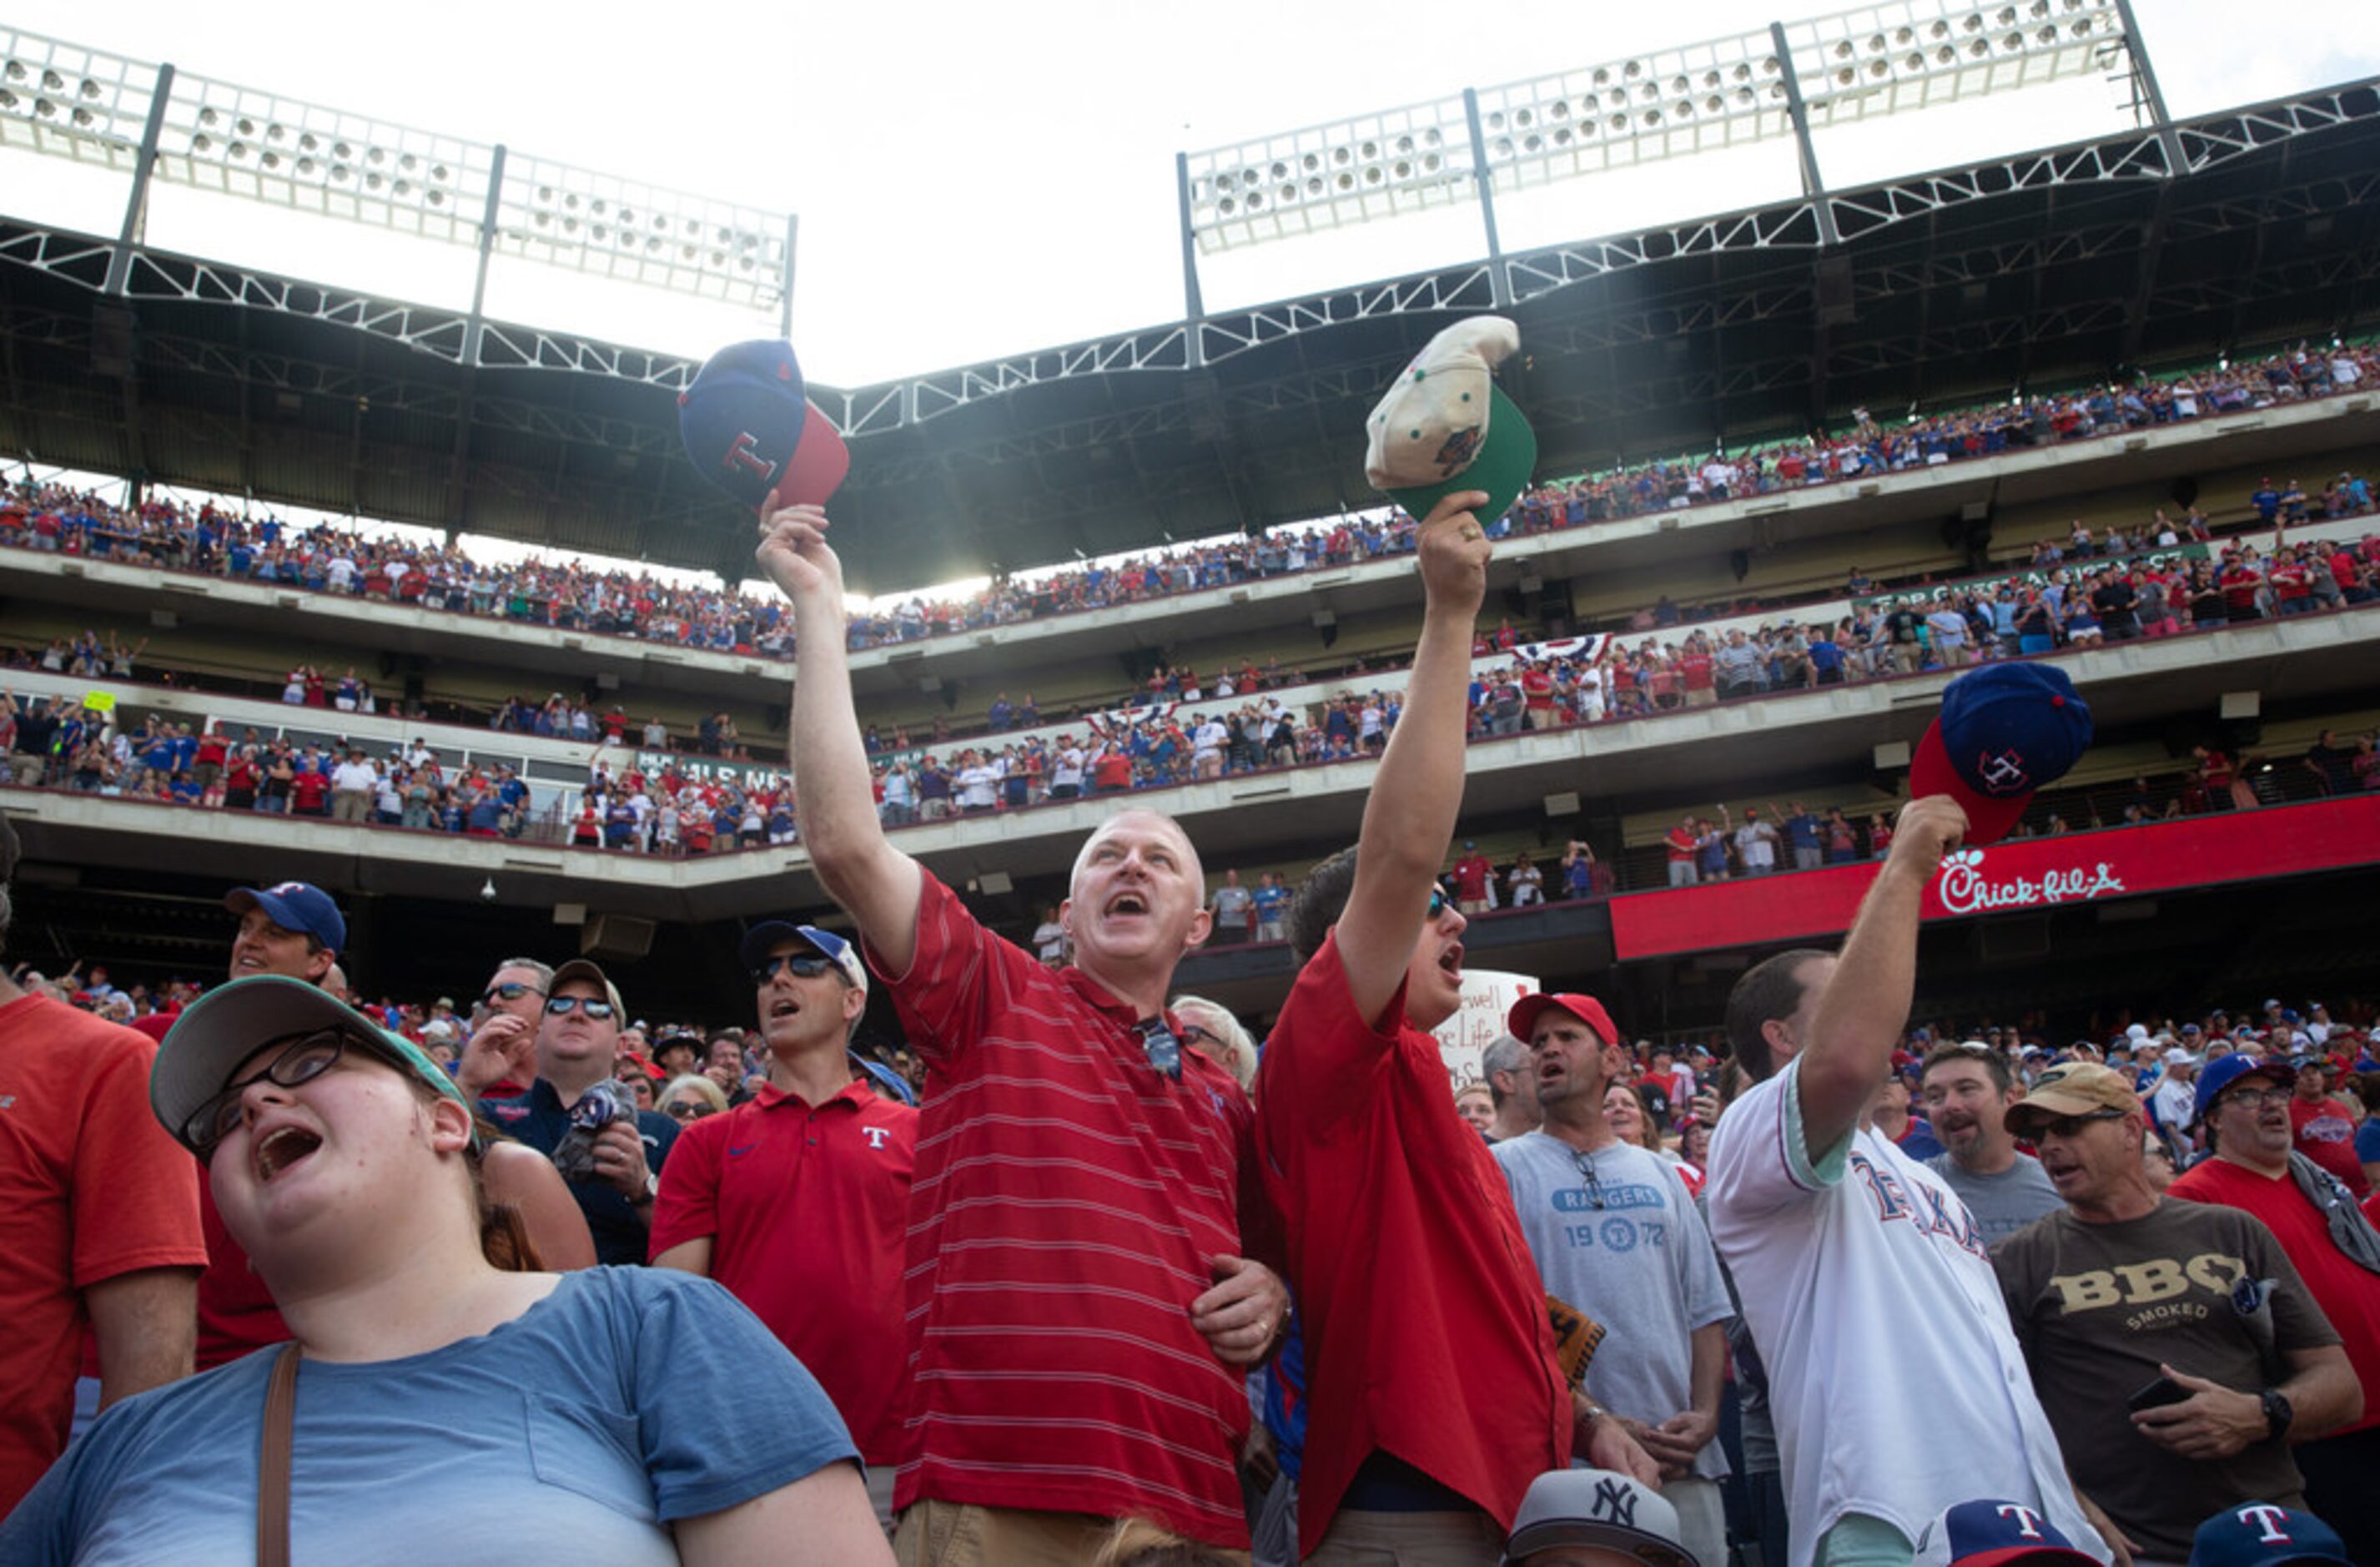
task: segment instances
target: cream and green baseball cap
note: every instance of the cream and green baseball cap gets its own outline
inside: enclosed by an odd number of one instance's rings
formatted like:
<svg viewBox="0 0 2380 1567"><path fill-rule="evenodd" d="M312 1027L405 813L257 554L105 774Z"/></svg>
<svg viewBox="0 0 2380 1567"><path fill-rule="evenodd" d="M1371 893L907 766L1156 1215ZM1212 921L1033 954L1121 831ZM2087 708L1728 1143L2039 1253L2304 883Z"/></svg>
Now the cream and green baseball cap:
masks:
<svg viewBox="0 0 2380 1567"><path fill-rule="evenodd" d="M280 975L256 975L216 987L183 1011L158 1048L150 1086L152 1111L169 1134L195 1153L200 1148L188 1134L188 1121L226 1087L234 1071L261 1048L273 1041L334 1026L345 1031L351 1043L469 1109L470 1103L453 1079L407 1038L386 1030L310 983Z"/></svg>
<svg viewBox="0 0 2380 1567"><path fill-rule="evenodd" d="M1537 455L1536 436L1525 418L1494 380L1494 368L1519 350L1518 326L1500 315L1466 317L1438 333L1400 373L1367 419L1366 479L1419 520L1447 494L1470 489L1487 492L1490 500L1475 513L1484 523L1506 513L1533 477Z"/></svg>

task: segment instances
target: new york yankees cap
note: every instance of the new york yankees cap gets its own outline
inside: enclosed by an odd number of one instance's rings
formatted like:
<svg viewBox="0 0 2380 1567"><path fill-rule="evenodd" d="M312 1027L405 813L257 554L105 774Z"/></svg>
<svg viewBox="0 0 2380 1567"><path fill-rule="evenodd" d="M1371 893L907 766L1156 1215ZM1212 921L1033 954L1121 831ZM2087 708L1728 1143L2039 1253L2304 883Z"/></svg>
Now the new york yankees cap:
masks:
<svg viewBox="0 0 2380 1567"><path fill-rule="evenodd" d="M1484 525L1507 512L1535 473L1537 441L1526 419L1493 379L1494 368L1519 349L1519 328L1507 318L1482 314L1443 328L1402 370L1366 420L1366 478L1418 521L1450 492L1477 490L1490 498L1474 513Z"/></svg>
<svg viewBox="0 0 2380 1567"><path fill-rule="evenodd" d="M2201 1524L2194 1537L2189 1567L2289 1567L2302 1563L2350 1563L2341 1537L2328 1524L2309 1512L2259 1502L2228 1507Z"/></svg>
<svg viewBox="0 0 2380 1567"><path fill-rule="evenodd" d="M1919 744L1912 759L1910 784L1912 798L1947 794L1958 801L1968 817L1967 844L1985 845L1997 842L2013 828L2035 792L2062 777L2089 747L2094 734L2090 711L2063 671L2038 662L1990 663L1953 681L1944 691L1940 712Z"/></svg>
<svg viewBox="0 0 2380 1567"><path fill-rule="evenodd" d="M785 504L824 504L849 471L849 452L833 426L807 397L804 379L789 344L764 338L733 345L715 352L678 399L682 443L698 472L742 504L762 514Z"/></svg>
<svg viewBox="0 0 2380 1567"><path fill-rule="evenodd" d="M1532 1481L1517 1512L1503 1560L1516 1567L1532 1553L1559 1546L1580 1545L1602 1548L1650 1567L1703 1567L1698 1559L1683 1546L1675 1507L1656 1490L1621 1473L1594 1469L1575 1468L1542 1474Z"/></svg>
<svg viewBox="0 0 2380 1567"><path fill-rule="evenodd" d="M2034 1564L2095 1562L2095 1559L2079 1549L2036 1509L2015 1502L1994 1500L1975 1500L1953 1505L1931 1520L1916 1543L1913 1567L2031 1567Z"/></svg>

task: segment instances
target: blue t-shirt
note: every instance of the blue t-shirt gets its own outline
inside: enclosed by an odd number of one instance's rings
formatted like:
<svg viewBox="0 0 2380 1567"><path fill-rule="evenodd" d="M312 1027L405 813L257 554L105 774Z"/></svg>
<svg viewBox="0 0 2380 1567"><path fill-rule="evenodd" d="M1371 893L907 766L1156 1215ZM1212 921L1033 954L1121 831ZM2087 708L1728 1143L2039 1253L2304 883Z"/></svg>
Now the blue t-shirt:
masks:
<svg viewBox="0 0 2380 1567"><path fill-rule="evenodd" d="M717 1282L674 1271L601 1268L563 1275L550 1296L491 1332L425 1354L370 1365L303 1361L297 1383L289 1532L294 1560L363 1564L486 1560L492 1551L565 1556L576 1564L676 1562L670 1522L721 1512L857 1455L844 1424L811 1375ZM132 1398L108 1410L0 1527L0 1560L11 1563L252 1564L262 1414L274 1349Z"/></svg>
<svg viewBox="0 0 2380 1567"><path fill-rule="evenodd" d="M1291 889L1277 885L1260 885L1253 892L1256 917L1259 924L1274 923L1281 919L1291 898Z"/></svg>

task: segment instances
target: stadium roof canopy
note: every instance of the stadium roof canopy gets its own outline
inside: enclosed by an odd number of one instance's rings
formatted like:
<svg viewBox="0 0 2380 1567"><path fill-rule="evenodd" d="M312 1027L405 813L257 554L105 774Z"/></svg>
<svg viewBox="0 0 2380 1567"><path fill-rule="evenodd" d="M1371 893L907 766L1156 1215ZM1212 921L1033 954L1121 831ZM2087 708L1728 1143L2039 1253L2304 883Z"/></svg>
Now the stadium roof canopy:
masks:
<svg viewBox="0 0 2380 1567"><path fill-rule="evenodd" d="M1983 400L2368 326L2380 299L2380 78L2208 116L1633 234L1536 250L871 386L812 392L854 442L854 472L834 509L853 585L874 593L1292 521L1377 503L1361 474L1361 422L1387 380L1449 318L1504 307L1520 322L1528 362L1504 373L1539 431L1544 471L1561 472L1803 432L1868 406L1880 416ZM674 398L697 366L669 356L431 309L165 253L134 251L121 294L105 293L113 242L0 218L0 456L739 576L748 562L749 524L692 473L676 443Z"/></svg>

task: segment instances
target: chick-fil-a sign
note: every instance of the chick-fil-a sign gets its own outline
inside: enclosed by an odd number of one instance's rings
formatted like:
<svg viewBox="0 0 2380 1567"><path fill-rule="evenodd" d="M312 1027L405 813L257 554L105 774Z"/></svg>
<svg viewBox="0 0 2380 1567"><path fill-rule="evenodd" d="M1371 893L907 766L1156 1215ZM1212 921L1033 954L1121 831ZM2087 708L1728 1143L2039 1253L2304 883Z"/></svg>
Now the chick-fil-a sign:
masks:
<svg viewBox="0 0 2380 1567"><path fill-rule="evenodd" d="M1946 856L1932 893L1945 913L1956 916L2078 902L2123 893L2129 889L2108 861L2101 858L2089 866L2052 868L2034 877L2020 875L1998 880L1986 866L1986 850L1961 849Z"/></svg>
<svg viewBox="0 0 2380 1567"><path fill-rule="evenodd" d="M2106 901L2185 888L2380 863L2380 794L2350 798L2240 811L1953 851L1924 894L1923 917L1928 920L1981 917ZM1837 934L1848 929L1878 867L1872 862L1685 889L1670 889L1615 897L1610 904L1615 952L1620 960L1779 942Z"/></svg>

